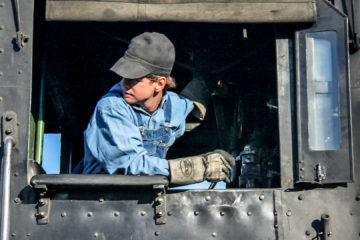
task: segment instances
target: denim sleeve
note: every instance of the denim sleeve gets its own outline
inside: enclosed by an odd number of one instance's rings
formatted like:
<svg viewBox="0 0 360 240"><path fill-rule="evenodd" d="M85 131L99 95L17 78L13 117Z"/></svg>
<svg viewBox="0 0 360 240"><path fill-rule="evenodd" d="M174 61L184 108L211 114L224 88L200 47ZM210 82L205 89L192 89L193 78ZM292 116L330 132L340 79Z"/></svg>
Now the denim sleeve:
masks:
<svg viewBox="0 0 360 240"><path fill-rule="evenodd" d="M172 120L174 121L174 124L178 126L175 133L175 138L177 139L183 135L185 131L186 127L186 118L190 112L194 109L194 105L192 101L185 97L180 95L171 94L170 96L172 98L173 108L177 110L173 112Z"/></svg>
<svg viewBox="0 0 360 240"><path fill-rule="evenodd" d="M98 160L107 173L114 174L118 173L128 175L162 175L169 176L169 166L167 160L152 156L148 156L143 144L139 129L133 122L128 112L122 109L106 108L97 107L85 133L85 142L94 158Z"/></svg>

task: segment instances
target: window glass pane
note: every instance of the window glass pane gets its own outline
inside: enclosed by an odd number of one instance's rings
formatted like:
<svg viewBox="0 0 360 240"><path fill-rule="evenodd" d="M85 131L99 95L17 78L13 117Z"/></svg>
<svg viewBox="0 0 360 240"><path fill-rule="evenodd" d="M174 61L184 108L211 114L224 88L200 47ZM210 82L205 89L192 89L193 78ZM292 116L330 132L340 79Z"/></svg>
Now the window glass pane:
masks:
<svg viewBox="0 0 360 240"><path fill-rule="evenodd" d="M60 171L60 152L61 146L60 148L61 140L61 134L44 134L43 152L42 159L42 166L46 173L51 174L58 174Z"/></svg>
<svg viewBox="0 0 360 240"><path fill-rule="evenodd" d="M337 38L335 30L326 32L308 33L306 36L306 56L307 78L308 121L309 145L311 150L323 151L328 150L334 150L339 149L341 140L340 127L340 120L338 74Z"/></svg>

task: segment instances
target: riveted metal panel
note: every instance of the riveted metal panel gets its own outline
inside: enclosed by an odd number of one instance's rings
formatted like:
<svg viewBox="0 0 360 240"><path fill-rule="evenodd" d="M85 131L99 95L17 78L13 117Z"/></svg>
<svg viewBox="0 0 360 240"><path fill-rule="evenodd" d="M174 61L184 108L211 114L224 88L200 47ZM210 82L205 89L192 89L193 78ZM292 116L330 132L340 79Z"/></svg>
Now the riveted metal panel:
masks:
<svg viewBox="0 0 360 240"><path fill-rule="evenodd" d="M156 225L154 219L154 191L150 189L132 190L124 189L117 192L58 192L54 194L49 194L52 201L48 225L36 225L35 212L35 204L30 202L18 205L22 216L17 227L12 228L12 233L16 233L17 239L27 239L25 235L30 234L32 239L48 239L49 235L53 239L132 239L136 240L155 239L238 239L240 235L244 239L277 239L276 234L274 210L274 192L270 190L236 191L225 190L221 191L199 191L195 190L179 192L170 192L166 194L167 213L167 223L160 225Z"/></svg>
<svg viewBox="0 0 360 240"><path fill-rule="evenodd" d="M330 239L358 239L360 231L358 226L360 226L359 218L360 214L360 199L356 197L359 190L353 183L346 187L339 187L332 189L316 189L304 191L286 192L282 193L283 223L282 228L284 232L285 239L317 239L316 237L323 239L321 233L324 227L321 218L322 214L329 214L331 232L332 232L331 236L326 236Z"/></svg>

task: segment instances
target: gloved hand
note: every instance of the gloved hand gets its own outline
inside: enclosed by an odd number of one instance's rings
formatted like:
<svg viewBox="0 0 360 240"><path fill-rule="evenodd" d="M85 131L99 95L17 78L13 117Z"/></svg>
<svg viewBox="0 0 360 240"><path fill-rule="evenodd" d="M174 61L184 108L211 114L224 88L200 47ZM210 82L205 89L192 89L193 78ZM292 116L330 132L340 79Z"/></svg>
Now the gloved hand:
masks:
<svg viewBox="0 0 360 240"><path fill-rule="evenodd" d="M228 153L222 150L216 150L202 155L183 158L169 160L170 172L171 176L170 183L179 185L183 185L201 182L205 180L212 182L216 182L224 180L230 182L229 178L230 176L231 170L235 163L235 159Z"/></svg>

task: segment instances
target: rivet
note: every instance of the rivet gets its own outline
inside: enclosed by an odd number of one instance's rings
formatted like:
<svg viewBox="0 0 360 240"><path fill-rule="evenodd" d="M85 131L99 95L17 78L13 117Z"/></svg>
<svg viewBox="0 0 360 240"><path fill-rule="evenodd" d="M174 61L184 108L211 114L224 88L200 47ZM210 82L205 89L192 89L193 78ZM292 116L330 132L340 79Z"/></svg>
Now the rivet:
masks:
<svg viewBox="0 0 360 240"><path fill-rule="evenodd" d="M357 195L356 197L356 201L360 201L360 195Z"/></svg>
<svg viewBox="0 0 360 240"><path fill-rule="evenodd" d="M0 76L3 76L3 72L0 72Z"/></svg>
<svg viewBox="0 0 360 240"><path fill-rule="evenodd" d="M216 232L214 232L210 235L215 238L217 236Z"/></svg>
<svg viewBox="0 0 360 240"><path fill-rule="evenodd" d="M265 196L264 195L260 195L259 198L259 200L264 200Z"/></svg>
<svg viewBox="0 0 360 240"><path fill-rule="evenodd" d="M116 211L115 213L114 211L114 216L116 216L116 217L120 215L120 212Z"/></svg>
<svg viewBox="0 0 360 240"><path fill-rule="evenodd" d="M291 216L292 214L291 210L288 210L286 213L287 216Z"/></svg>
<svg viewBox="0 0 360 240"><path fill-rule="evenodd" d="M4 30L5 26L4 25L0 25L0 30Z"/></svg>
<svg viewBox="0 0 360 240"><path fill-rule="evenodd" d="M303 166L301 169L300 167L300 171L304 171L304 170Z"/></svg>
<svg viewBox="0 0 360 240"><path fill-rule="evenodd" d="M353 214L354 213L350 212L350 215L353 216Z"/></svg>
<svg viewBox="0 0 360 240"><path fill-rule="evenodd" d="M277 229L278 228L278 224L275 224L274 227L275 228Z"/></svg>
<svg viewBox="0 0 360 240"><path fill-rule="evenodd" d="M306 236L310 236L311 233L310 230L306 230L305 232Z"/></svg>
<svg viewBox="0 0 360 240"><path fill-rule="evenodd" d="M40 212L38 216L41 218L45 218L46 215L45 212Z"/></svg>
<svg viewBox="0 0 360 240"><path fill-rule="evenodd" d="M303 179L305 177L301 175L300 178L301 179Z"/></svg>
<svg viewBox="0 0 360 240"><path fill-rule="evenodd" d="M21 203L21 199L17 197L14 199L14 201L15 203L20 204Z"/></svg>
<svg viewBox="0 0 360 240"><path fill-rule="evenodd" d="M93 213L92 212L88 212L87 215L88 217L92 217L93 215Z"/></svg>
<svg viewBox="0 0 360 240"><path fill-rule="evenodd" d="M163 214L161 211L157 213L156 216L160 218L164 215Z"/></svg>
<svg viewBox="0 0 360 240"><path fill-rule="evenodd" d="M155 231L154 235L155 233L155 236L159 236L160 234L160 232L159 231Z"/></svg>
<svg viewBox="0 0 360 240"><path fill-rule="evenodd" d="M96 231L93 236L95 237L93 238L97 238L99 235Z"/></svg>
<svg viewBox="0 0 360 240"><path fill-rule="evenodd" d="M199 215L199 212L198 211L194 211L194 215L197 216Z"/></svg>
<svg viewBox="0 0 360 240"><path fill-rule="evenodd" d="M173 213L170 211L166 214L168 214L168 216L172 216Z"/></svg>
<svg viewBox="0 0 360 240"><path fill-rule="evenodd" d="M26 236L29 236L27 237L31 236L31 233L27 233Z"/></svg>
<svg viewBox="0 0 360 240"><path fill-rule="evenodd" d="M274 216L277 216L278 214L278 212L276 211L274 211Z"/></svg>
<svg viewBox="0 0 360 240"><path fill-rule="evenodd" d="M11 233L11 236L14 237L16 236L16 233Z"/></svg>
<svg viewBox="0 0 360 240"><path fill-rule="evenodd" d="M302 194L301 193L298 197L298 200L303 200L304 199L304 195Z"/></svg>
<svg viewBox="0 0 360 240"><path fill-rule="evenodd" d="M141 211L140 214L141 216L145 216L146 214L146 212L145 211Z"/></svg>
<svg viewBox="0 0 360 240"><path fill-rule="evenodd" d="M220 215L223 216L225 215L225 212L221 211L223 212L220 212Z"/></svg>
<svg viewBox="0 0 360 240"><path fill-rule="evenodd" d="M6 4L2 2L1 4L0 2L0 7L4 7L5 5Z"/></svg>
<svg viewBox="0 0 360 240"><path fill-rule="evenodd" d="M18 70L18 74L22 74L24 72L22 70Z"/></svg>
<svg viewBox="0 0 360 240"><path fill-rule="evenodd" d="M247 214L248 216L252 216L252 212L250 211L248 211Z"/></svg>
<svg viewBox="0 0 360 240"><path fill-rule="evenodd" d="M211 197L210 196L206 196L205 199L206 201L210 201L211 199Z"/></svg>
<svg viewBox="0 0 360 240"><path fill-rule="evenodd" d="M4 53L4 49L2 48L0 48L0 53Z"/></svg>
<svg viewBox="0 0 360 240"><path fill-rule="evenodd" d="M105 201L104 197L100 197L99 200L100 203L103 203Z"/></svg>
<svg viewBox="0 0 360 240"><path fill-rule="evenodd" d="M300 160L299 163L301 163L301 164L305 162L302 160Z"/></svg>

